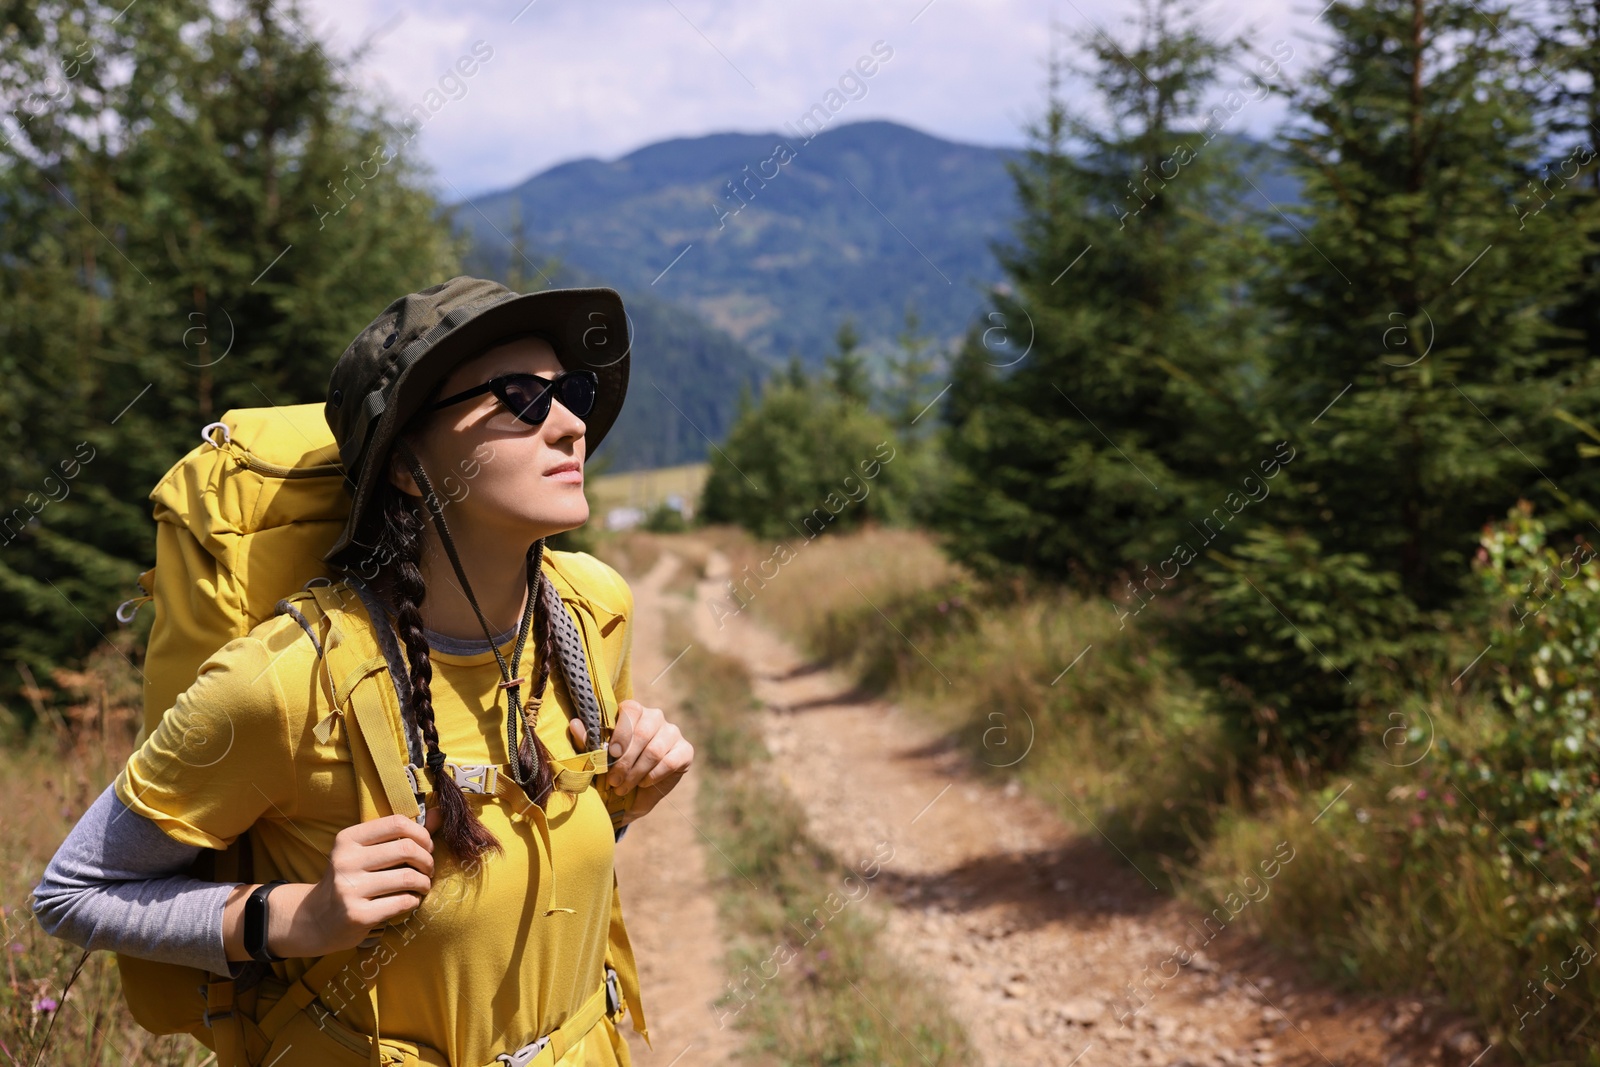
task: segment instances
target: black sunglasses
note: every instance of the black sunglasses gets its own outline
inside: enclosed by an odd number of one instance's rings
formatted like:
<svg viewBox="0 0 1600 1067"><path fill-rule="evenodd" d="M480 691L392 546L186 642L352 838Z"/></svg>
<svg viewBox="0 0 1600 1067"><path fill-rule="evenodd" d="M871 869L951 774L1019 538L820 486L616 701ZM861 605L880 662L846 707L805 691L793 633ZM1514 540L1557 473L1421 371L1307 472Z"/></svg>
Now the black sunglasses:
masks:
<svg viewBox="0 0 1600 1067"><path fill-rule="evenodd" d="M437 410L491 391L520 421L530 425L539 425L548 417L552 399L559 399L566 408L579 418L586 418L593 409L598 394L598 374L592 370L565 371L551 380L529 373L513 373L498 376L478 386L436 402L429 410Z"/></svg>

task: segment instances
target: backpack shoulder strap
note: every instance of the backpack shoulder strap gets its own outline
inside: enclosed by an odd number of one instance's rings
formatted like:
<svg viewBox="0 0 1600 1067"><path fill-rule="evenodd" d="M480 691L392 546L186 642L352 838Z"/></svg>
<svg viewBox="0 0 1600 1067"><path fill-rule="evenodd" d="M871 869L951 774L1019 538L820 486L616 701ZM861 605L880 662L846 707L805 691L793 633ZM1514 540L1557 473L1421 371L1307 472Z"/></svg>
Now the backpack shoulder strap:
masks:
<svg viewBox="0 0 1600 1067"><path fill-rule="evenodd" d="M356 764L363 820L393 813L422 821L421 795L406 767L414 745L420 755L420 741L407 739L405 706L400 689L405 672L394 670L399 661L398 647L386 614L367 590L344 582L313 586L310 592L325 625L320 627L325 674L335 712L343 715ZM374 675L388 674L388 684Z"/></svg>
<svg viewBox="0 0 1600 1067"><path fill-rule="evenodd" d="M574 614L581 614L580 605L569 606L553 579L543 584L546 610L550 613L553 639L557 649L557 657L574 713L580 718L585 728L585 748L591 752L603 750L608 742L615 715L608 716L604 701L600 698L591 678L588 663L587 640L580 621L574 621Z"/></svg>
<svg viewBox="0 0 1600 1067"><path fill-rule="evenodd" d="M575 621L578 640L585 654L577 664L587 676L582 680L598 701L602 727L608 738L617 716L617 698L612 684L620 665L620 656L605 656L618 623L628 623L632 599L631 591L613 569L588 554L555 551L546 553L553 587Z"/></svg>
<svg viewBox="0 0 1600 1067"><path fill-rule="evenodd" d="M349 582L361 600L372 625L372 632L388 665L391 680L402 715L410 761L415 766L423 765L423 747L420 728L416 721L411 701L411 682L408 662L401 653L399 642L386 609L373 592L360 582Z"/></svg>
<svg viewBox="0 0 1600 1067"><path fill-rule="evenodd" d="M343 582L316 586L278 602L278 610L296 619L316 649L336 713L343 714L356 769L362 821L394 812L422 821L421 799L406 771L399 727L407 725L403 709L408 706L409 682L390 623L376 598L362 586ZM377 969L357 964L376 948L332 952L313 963L253 1025L269 1045L298 1012L313 1010L314 1003L341 1004L365 991ZM388 673L393 684L385 684L374 675Z"/></svg>

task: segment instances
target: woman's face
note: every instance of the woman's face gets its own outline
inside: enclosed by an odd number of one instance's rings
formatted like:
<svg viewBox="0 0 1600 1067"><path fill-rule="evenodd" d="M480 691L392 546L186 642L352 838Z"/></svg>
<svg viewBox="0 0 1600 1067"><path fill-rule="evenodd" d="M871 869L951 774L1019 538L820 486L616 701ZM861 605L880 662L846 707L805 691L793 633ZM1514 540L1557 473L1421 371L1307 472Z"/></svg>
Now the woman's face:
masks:
<svg viewBox="0 0 1600 1067"><path fill-rule="evenodd" d="M520 421L491 391L432 413L421 430L408 438L432 484L453 534L465 528L511 539L519 545L582 525L590 517L581 474L586 448L585 423L558 400L552 400L549 415L536 427ZM489 349L455 367L435 396L446 397L482 384L499 375L520 372L553 379L563 368L552 347L540 338L523 338ZM411 495L422 496L402 458L391 452L390 478L395 485ZM556 473L556 467L575 467L577 472Z"/></svg>

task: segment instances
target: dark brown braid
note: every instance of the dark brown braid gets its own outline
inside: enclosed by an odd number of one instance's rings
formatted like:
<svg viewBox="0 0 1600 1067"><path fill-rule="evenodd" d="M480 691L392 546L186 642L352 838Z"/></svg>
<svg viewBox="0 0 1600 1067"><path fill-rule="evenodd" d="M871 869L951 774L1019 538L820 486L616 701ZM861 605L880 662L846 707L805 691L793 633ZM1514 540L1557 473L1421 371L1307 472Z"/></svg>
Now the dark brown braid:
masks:
<svg viewBox="0 0 1600 1067"><path fill-rule="evenodd" d="M379 541L387 565L382 567L383 591L395 613L397 634L405 647L410 668L412 706L427 749L426 763L441 813L440 837L462 864L472 864L489 851L502 852L502 846L479 820L452 776L443 770L447 758L440 746L431 693L432 665L420 610L427 591L419 565L424 524L419 507L391 485L380 485L381 509L373 509L384 518Z"/></svg>

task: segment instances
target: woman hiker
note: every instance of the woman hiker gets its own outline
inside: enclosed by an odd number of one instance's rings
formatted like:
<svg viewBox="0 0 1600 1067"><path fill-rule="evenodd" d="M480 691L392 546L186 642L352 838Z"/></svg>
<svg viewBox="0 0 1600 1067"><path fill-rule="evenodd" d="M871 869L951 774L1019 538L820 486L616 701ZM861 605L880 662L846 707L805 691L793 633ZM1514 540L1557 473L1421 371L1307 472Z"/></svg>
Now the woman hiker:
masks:
<svg viewBox="0 0 1600 1067"><path fill-rule="evenodd" d="M369 989L314 999L271 1047L280 1064L627 1065L630 1056L616 1025L616 975L606 966L614 900L613 848L627 822L649 811L692 765L693 749L661 711L633 701L626 641L615 663L586 663L590 673L616 679L610 769L577 793L554 788L556 775L587 749L580 697L551 683L552 660L568 669L583 649L557 593L593 599L600 626L631 624L632 595L615 571L588 556L544 552L544 539L588 520L582 465L615 420L627 389L628 331L620 298L608 288L515 294L493 283L464 277L397 299L354 340L333 369L326 407L355 505L326 562L376 596L391 616L409 682L408 723L421 737L431 786L424 825L399 813L360 822L350 748L316 727L330 709L315 672L317 650L288 613L225 645L183 695L181 729L170 712L71 831L34 893L36 916L47 931L81 946L198 967L222 977L270 964L254 1016L271 1007L264 990L295 980L319 956L392 942ZM223 848L246 830L254 837L255 881L232 885L186 875L201 848ZM220 759L194 760L182 736L198 730L231 740ZM500 791L483 797L482 780L457 781L457 767L499 764ZM472 469L464 495L443 501L431 490L444 474ZM246 1041L243 1059L273 1061ZM627 1006L642 1033L635 988Z"/></svg>

